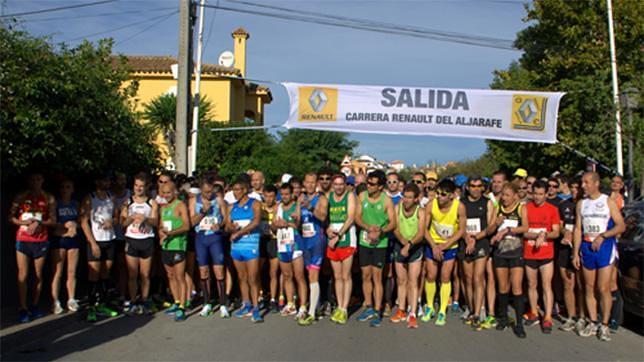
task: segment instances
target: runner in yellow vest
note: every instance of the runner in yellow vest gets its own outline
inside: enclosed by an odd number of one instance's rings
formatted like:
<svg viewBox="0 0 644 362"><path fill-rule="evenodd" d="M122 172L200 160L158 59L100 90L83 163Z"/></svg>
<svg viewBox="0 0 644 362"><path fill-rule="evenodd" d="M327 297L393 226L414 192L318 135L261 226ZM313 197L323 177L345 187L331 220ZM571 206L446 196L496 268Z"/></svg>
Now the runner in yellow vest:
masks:
<svg viewBox="0 0 644 362"><path fill-rule="evenodd" d="M451 292L451 277L458 248L458 241L466 230L467 217L464 205L455 197L456 186L452 180L443 179L437 186L437 197L426 206L427 224L425 235L428 244L425 248L426 268L426 276L427 280L425 284L426 300L425 312L422 318L422 322L429 322L434 315L434 299L436 291L436 279L440 270L440 308L435 324L441 326L446 323L446 310Z"/></svg>

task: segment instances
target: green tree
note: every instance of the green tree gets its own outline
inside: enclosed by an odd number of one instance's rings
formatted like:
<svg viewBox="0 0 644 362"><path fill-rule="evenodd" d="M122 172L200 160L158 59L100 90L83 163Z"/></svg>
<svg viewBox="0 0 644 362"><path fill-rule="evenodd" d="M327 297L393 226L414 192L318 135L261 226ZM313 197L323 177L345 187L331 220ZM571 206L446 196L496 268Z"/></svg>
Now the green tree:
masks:
<svg viewBox="0 0 644 362"><path fill-rule="evenodd" d="M508 69L495 71L492 88L500 89L567 91L561 102L559 115L558 140L612 167L615 165L614 111L611 86L610 60L606 2L602 0L572 1L556 0L540 0L526 6L527 15L524 20L532 25L518 33L515 45L524 52L519 61L511 64ZM619 81L623 88L629 86L642 90L644 59L641 47L644 36L644 1L614 1L614 15ZM508 169L524 167L534 174L546 175L556 170L572 173L584 168L586 161L558 144L553 145L497 141L487 141L489 151L501 167ZM641 173L643 131L640 127L624 128L624 138L633 137L637 142L635 154ZM641 112L636 112L634 125L641 124Z"/></svg>
<svg viewBox="0 0 644 362"><path fill-rule="evenodd" d="M499 165L489 152L486 152L477 159L461 161L452 166L448 167L439 174L439 177L449 176L450 175L463 174L469 177L474 176L489 177L498 169Z"/></svg>
<svg viewBox="0 0 644 362"><path fill-rule="evenodd" d="M72 49L64 45L54 46L45 38L33 37L24 32L10 29L0 23L0 118L2 122L0 129L0 151L2 159L3 176L11 177L29 168L39 168L51 172L61 172L73 175L115 168L127 172L155 168L157 164L157 152L151 141L151 133L138 122L128 100L136 91L137 82L121 89L122 83L128 79L128 72L123 59L113 59L112 54L112 40L103 40L94 45L86 41Z"/></svg>
<svg viewBox="0 0 644 362"><path fill-rule="evenodd" d="M175 146L176 110L177 103L175 94L166 93L153 99L148 103L143 105L144 109L142 113L142 118L146 120L148 125L153 131L162 135L171 155L174 155ZM199 123L202 124L209 120L208 115L213 108L212 104L205 96L200 100L199 111Z"/></svg>

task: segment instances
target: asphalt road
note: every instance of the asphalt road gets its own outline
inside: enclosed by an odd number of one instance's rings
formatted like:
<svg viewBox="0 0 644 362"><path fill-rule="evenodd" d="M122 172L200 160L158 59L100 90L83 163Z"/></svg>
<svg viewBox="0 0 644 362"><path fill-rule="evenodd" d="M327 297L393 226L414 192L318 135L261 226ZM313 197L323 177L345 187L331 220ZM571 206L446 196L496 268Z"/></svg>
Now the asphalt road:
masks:
<svg viewBox="0 0 644 362"><path fill-rule="evenodd" d="M162 313L152 316L123 316L91 324L81 321L79 314L65 314L61 316L49 316L27 325L13 325L0 329L1 360L107 360L292 360L370 360L454 360L503 361L510 360L533 361L565 360L574 361L644 361L644 339L639 328L634 328L638 333L621 327L611 342L601 342L594 338L582 338L574 334L556 330L550 335L543 335L536 326L527 329L528 338L519 341L510 331L499 332L495 330L474 332L451 315L445 327L421 323L418 330L408 330L403 324L395 325L385 320L380 328L371 328L366 324L357 322L354 314L346 326L338 326L325 319L310 327L300 327L290 318L268 315L264 324L254 324L249 320L223 320L216 316L202 319L195 310L187 322L177 323Z"/></svg>

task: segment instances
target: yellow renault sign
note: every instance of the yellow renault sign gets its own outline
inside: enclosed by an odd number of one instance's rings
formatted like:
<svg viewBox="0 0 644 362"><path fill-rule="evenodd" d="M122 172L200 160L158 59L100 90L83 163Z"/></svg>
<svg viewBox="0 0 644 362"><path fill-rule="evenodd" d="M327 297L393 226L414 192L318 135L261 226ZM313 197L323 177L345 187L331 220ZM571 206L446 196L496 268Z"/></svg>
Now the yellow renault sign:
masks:
<svg viewBox="0 0 644 362"><path fill-rule="evenodd" d="M546 116L545 112L548 98L544 96L514 94L512 100L512 116L511 120L512 128L515 129L539 131L543 131L545 127Z"/></svg>
<svg viewBox="0 0 644 362"><path fill-rule="evenodd" d="M299 114L298 121L303 122L319 122L321 121L334 122L337 120L338 88L313 87L299 87Z"/></svg>

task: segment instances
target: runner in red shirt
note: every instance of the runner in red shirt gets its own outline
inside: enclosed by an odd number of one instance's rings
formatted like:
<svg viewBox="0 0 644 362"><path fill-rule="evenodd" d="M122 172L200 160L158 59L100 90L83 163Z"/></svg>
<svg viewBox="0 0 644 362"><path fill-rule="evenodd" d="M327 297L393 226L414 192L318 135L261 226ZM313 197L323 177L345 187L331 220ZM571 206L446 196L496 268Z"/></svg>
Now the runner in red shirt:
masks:
<svg viewBox="0 0 644 362"><path fill-rule="evenodd" d="M533 185L533 200L527 204L527 209L529 228L528 232L524 234L524 249L525 269L528 282L528 291L530 310L525 317L527 327L538 323L538 277L540 273L545 314L542 320L542 331L547 334L551 333L552 329L553 290L551 285L554 273L554 240L559 237L560 229L560 216L557 208L546 201L546 192L548 185L541 181L536 181Z"/></svg>

